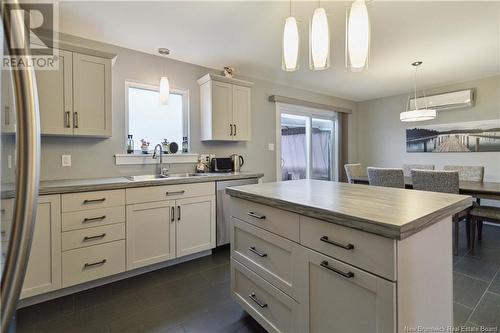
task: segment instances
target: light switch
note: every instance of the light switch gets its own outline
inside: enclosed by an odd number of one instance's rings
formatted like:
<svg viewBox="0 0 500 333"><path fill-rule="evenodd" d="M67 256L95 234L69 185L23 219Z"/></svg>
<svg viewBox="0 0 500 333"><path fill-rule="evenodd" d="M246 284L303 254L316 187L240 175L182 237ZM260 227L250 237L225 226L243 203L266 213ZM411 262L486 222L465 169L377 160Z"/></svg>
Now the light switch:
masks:
<svg viewBox="0 0 500 333"><path fill-rule="evenodd" d="M62 155L62 166L65 167L70 167L71 165L71 155Z"/></svg>
<svg viewBox="0 0 500 333"><path fill-rule="evenodd" d="M275 144L273 143L269 143L268 146L268 150L270 151L274 151L275 149Z"/></svg>

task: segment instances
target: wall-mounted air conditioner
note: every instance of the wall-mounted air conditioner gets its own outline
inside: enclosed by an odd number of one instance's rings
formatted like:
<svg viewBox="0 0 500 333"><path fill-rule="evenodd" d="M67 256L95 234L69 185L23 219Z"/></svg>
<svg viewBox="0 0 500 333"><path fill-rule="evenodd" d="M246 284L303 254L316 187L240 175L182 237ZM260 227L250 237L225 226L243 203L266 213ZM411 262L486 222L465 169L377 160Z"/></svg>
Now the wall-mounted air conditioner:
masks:
<svg viewBox="0 0 500 333"><path fill-rule="evenodd" d="M473 88L450 92L419 97L416 98L418 108L421 108L425 106L430 109L441 110L469 107L473 106L475 102L475 89ZM409 103L411 109L415 109L415 98L410 98Z"/></svg>

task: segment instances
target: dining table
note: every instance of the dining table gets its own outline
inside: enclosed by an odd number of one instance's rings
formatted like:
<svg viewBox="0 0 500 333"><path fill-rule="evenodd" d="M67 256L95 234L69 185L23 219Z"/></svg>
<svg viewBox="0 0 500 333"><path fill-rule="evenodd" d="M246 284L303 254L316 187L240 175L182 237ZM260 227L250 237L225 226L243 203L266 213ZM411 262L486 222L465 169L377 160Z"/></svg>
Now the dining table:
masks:
<svg viewBox="0 0 500 333"><path fill-rule="evenodd" d="M489 182L467 181L459 181L459 188L460 194L465 194L479 199L483 199L500 200L500 182ZM369 184L368 176L366 175L364 176L359 176L351 178L352 182L356 184ZM413 188L412 181L412 177L405 177L405 187L409 189Z"/></svg>

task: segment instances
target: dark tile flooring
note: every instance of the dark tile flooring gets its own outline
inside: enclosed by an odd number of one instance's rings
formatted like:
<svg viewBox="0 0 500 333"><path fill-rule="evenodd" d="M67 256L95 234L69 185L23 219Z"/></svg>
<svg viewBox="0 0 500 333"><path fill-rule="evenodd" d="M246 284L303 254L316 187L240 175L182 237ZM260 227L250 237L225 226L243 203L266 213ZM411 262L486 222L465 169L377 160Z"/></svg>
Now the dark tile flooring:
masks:
<svg viewBox="0 0 500 333"><path fill-rule="evenodd" d="M53 333L104 332L235 332L266 332L230 298L229 272L229 248L215 250L213 255L195 260L50 301L21 309L17 313L17 332L49 332ZM485 326L500 326L500 228L486 225L483 230L483 239L473 254L467 252L465 239L464 222L461 226L459 256L454 257L454 317L455 325L472 327Z"/></svg>

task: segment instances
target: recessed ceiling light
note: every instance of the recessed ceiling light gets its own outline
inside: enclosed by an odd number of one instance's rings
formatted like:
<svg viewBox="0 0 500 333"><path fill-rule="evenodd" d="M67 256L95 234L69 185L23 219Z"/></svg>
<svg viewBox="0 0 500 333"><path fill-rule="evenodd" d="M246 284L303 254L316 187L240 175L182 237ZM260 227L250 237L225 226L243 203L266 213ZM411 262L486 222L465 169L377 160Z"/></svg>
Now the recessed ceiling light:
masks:
<svg viewBox="0 0 500 333"><path fill-rule="evenodd" d="M169 55L170 54L170 50L166 48L159 48L158 51L159 54L165 56Z"/></svg>

